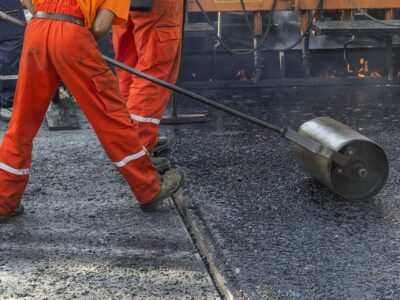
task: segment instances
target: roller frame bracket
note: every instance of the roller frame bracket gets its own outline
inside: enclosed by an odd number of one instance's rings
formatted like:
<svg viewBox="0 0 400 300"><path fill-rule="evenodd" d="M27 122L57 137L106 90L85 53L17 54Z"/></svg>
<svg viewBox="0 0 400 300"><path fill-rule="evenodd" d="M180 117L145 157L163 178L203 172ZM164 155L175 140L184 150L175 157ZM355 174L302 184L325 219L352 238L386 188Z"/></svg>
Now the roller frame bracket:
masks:
<svg viewBox="0 0 400 300"><path fill-rule="evenodd" d="M322 145L316 142L311 139L304 136L295 131L290 128L287 127L282 130L281 136L286 139L316 154L321 154L323 147Z"/></svg>
<svg viewBox="0 0 400 300"><path fill-rule="evenodd" d="M348 164L350 160L351 159L347 156L340 153L336 151L330 150L332 151L330 155L330 159L338 165L344 168L345 169Z"/></svg>
<svg viewBox="0 0 400 300"><path fill-rule="evenodd" d="M282 130L281 136L286 139L298 145L311 152L324 157L331 160L343 168L345 168L350 160L349 157L331 149L327 148L311 139L298 133L290 128L287 127Z"/></svg>

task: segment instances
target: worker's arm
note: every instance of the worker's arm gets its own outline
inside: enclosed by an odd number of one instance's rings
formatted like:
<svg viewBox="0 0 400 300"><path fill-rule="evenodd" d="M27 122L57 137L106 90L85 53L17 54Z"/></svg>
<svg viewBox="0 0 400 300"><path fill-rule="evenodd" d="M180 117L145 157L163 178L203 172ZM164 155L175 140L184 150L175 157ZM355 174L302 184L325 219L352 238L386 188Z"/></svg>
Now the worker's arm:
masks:
<svg viewBox="0 0 400 300"><path fill-rule="evenodd" d="M35 8L32 2L32 0L21 0L21 4L24 5L33 15L35 12Z"/></svg>
<svg viewBox="0 0 400 300"><path fill-rule="evenodd" d="M96 17L90 30L93 34L96 39L98 39L104 36L109 30L115 17L115 14L111 11L107 9L99 9L97 13Z"/></svg>

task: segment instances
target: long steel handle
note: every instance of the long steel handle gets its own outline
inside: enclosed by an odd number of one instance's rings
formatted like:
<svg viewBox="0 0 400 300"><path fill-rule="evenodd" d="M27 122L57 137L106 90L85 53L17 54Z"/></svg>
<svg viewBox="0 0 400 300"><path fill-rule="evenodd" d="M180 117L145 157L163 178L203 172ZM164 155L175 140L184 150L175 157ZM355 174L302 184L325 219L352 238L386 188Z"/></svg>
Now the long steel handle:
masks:
<svg viewBox="0 0 400 300"><path fill-rule="evenodd" d="M26 27L27 23L26 22L19 19L11 16L4 12L0 11L0 20L4 20L10 22L14 24L22 27Z"/></svg>
<svg viewBox="0 0 400 300"><path fill-rule="evenodd" d="M250 122L260 126L271 130L279 134L283 134L283 129L267 123L248 115L216 102L209 99L205 97L166 82L142 72L128 66L118 61L104 55L103 54L103 59L109 63L113 65L130 73L145 79L166 88L196 100L207 105L223 111L230 114L246 120Z"/></svg>

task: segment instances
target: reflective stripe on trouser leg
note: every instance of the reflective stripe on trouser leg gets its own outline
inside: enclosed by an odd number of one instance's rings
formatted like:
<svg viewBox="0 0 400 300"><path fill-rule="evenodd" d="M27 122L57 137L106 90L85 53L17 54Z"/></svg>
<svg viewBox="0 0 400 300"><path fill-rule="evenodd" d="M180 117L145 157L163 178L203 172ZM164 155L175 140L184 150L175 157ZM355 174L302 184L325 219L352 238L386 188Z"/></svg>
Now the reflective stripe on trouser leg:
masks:
<svg viewBox="0 0 400 300"><path fill-rule="evenodd" d="M131 155L130 155L126 157L122 160L118 162L114 162L114 163L116 166L116 167L120 168L125 166L130 162L134 160L136 160L142 157L148 153L144 147L143 150L135 154Z"/></svg>
<svg viewBox="0 0 400 300"><path fill-rule="evenodd" d="M12 174L17 175L29 175L29 169L18 169L12 168L12 167L0 162L0 169Z"/></svg>
<svg viewBox="0 0 400 300"><path fill-rule="evenodd" d="M7 81L10 80L16 80L18 79L18 75L0 75L0 80L6 81L7 79Z"/></svg>
<svg viewBox="0 0 400 300"><path fill-rule="evenodd" d="M143 123L152 123L158 125L159 125L161 120L159 119L147 117L144 117L133 114L130 114L131 118L136 121Z"/></svg>

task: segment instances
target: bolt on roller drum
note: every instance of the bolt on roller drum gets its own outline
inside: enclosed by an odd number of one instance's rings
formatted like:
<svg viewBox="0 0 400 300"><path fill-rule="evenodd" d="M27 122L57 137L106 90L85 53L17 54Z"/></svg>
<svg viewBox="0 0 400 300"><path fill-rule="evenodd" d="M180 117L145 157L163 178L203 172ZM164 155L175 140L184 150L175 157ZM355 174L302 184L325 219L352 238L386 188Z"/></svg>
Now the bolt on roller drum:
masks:
<svg viewBox="0 0 400 300"><path fill-rule="evenodd" d="M330 159L328 154L325 156L313 153L302 147L295 144L293 148L295 157L300 166L314 178L335 192L347 199L352 200L361 200L369 198L377 194L382 188L386 182L389 172L389 166L387 156L381 147L373 141L341 123L328 117L318 117L306 122L300 126L298 133L321 144L329 153L330 149L345 155L350 159L345 170Z"/></svg>

